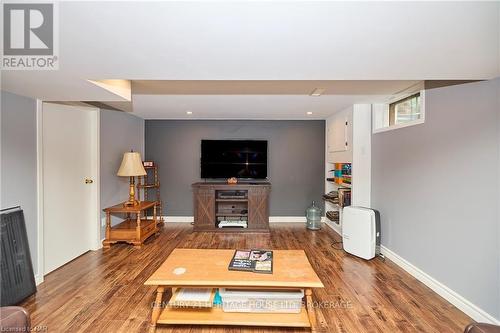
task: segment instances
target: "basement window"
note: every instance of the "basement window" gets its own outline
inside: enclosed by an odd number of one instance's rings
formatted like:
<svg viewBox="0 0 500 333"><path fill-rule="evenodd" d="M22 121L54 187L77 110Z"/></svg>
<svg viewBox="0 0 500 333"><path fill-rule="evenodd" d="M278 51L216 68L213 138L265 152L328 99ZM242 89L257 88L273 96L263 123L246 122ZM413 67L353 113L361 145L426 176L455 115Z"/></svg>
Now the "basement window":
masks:
<svg viewBox="0 0 500 333"><path fill-rule="evenodd" d="M373 133L376 133L385 131L424 123L425 119L424 96L424 91L419 92L386 104L375 104L372 106L373 118Z"/></svg>

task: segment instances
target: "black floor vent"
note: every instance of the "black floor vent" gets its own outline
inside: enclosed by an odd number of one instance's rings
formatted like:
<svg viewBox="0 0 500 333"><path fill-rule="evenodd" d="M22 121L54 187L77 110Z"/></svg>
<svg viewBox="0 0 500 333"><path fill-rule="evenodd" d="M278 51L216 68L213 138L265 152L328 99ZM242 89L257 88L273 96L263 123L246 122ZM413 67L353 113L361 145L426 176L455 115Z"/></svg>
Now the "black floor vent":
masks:
<svg viewBox="0 0 500 333"><path fill-rule="evenodd" d="M16 305L29 296L36 292L36 288L32 265L23 212L19 207L1 210L0 232L1 236L1 247L0 251L1 255L0 269L1 275L1 306Z"/></svg>

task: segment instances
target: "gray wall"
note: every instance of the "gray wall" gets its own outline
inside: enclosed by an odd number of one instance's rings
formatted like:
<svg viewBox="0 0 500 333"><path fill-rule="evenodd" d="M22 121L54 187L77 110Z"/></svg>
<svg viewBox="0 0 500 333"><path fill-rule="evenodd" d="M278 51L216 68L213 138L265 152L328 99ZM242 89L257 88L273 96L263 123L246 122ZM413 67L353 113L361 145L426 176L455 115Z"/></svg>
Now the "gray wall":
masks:
<svg viewBox="0 0 500 333"><path fill-rule="evenodd" d="M37 202L37 161L36 148L37 144L36 131L36 100L2 91L1 96L1 202L1 208L5 208L20 205L24 212L30 250L35 273L37 274Z"/></svg>
<svg viewBox="0 0 500 333"><path fill-rule="evenodd" d="M269 141L268 176L272 186L270 202L270 214L274 216L303 216L306 209L313 199L322 204L321 198L324 188L325 121L213 121L191 120L186 121L168 120L146 120L146 159L155 161L159 164L162 199L166 202L166 215L175 216L192 216L193 210L191 184L200 180L200 145L202 139L263 139Z"/></svg>
<svg viewBox="0 0 500 333"><path fill-rule="evenodd" d="M500 233L499 206L499 150L500 136L499 127L500 105L498 99L498 86L500 82L496 80L434 89L426 91L426 120L425 124L372 135L372 206L381 212L382 244L495 317L500 318Z"/></svg>
<svg viewBox="0 0 500 333"><path fill-rule="evenodd" d="M144 120L133 115L118 111L105 110L101 110L100 116L100 189L101 217L104 218L103 208L119 203L128 199L129 181L128 177L118 177L116 174L121 163L124 152L132 150L140 152L144 157ZM105 229L102 225L101 230L102 239L105 235ZM113 225L120 219L113 219Z"/></svg>
<svg viewBox="0 0 500 333"><path fill-rule="evenodd" d="M28 236L34 269L37 275L37 189L36 150L36 100L1 91L1 207L5 208L17 205L21 205L24 210ZM100 123L100 149L101 209L105 207L127 199L128 189L128 179L117 177L116 174L124 152L132 149L144 153L144 120L126 113L106 110L101 110ZM101 234L104 238L104 227Z"/></svg>

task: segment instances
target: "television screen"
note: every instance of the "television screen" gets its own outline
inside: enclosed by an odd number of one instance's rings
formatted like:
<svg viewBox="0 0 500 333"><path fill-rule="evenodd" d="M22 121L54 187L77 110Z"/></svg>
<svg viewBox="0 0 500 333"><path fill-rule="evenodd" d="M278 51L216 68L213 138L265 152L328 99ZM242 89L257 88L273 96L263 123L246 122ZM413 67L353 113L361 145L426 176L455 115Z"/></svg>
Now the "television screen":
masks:
<svg viewBox="0 0 500 333"><path fill-rule="evenodd" d="M267 141L261 140L202 140L201 145L201 178L229 178L234 177L242 179L263 179L267 178Z"/></svg>

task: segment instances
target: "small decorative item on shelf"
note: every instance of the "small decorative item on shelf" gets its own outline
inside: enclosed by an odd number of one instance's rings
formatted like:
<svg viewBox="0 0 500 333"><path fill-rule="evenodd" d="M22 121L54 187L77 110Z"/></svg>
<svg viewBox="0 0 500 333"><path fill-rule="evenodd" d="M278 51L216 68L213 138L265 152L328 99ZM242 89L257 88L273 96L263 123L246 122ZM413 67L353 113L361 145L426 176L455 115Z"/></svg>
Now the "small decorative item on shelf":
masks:
<svg viewBox="0 0 500 333"><path fill-rule="evenodd" d="M334 204L339 204L339 198L338 191L332 191L328 193L323 195L323 199L326 201L330 202Z"/></svg>
<svg viewBox="0 0 500 333"><path fill-rule="evenodd" d="M351 185L351 181L352 175L351 177L352 164L350 163L335 163L334 165L334 169L330 170L330 172L333 172L333 177L331 177L327 178L327 181L330 181L342 186L349 186Z"/></svg>
<svg viewBox="0 0 500 333"><path fill-rule="evenodd" d="M347 185L351 185L351 175L345 175L342 177L342 181L341 184Z"/></svg>
<svg viewBox="0 0 500 333"><path fill-rule="evenodd" d="M335 181L336 183L340 184L342 181L342 163L335 163L335 169L333 170Z"/></svg>
<svg viewBox="0 0 500 333"><path fill-rule="evenodd" d="M154 166L154 162L152 161L143 161L143 166L146 167L152 167Z"/></svg>
<svg viewBox="0 0 500 333"><path fill-rule="evenodd" d="M336 223L339 224L339 222L340 216L339 211L327 211L326 213L326 217L331 221Z"/></svg>
<svg viewBox="0 0 500 333"><path fill-rule="evenodd" d="M317 230L321 229L321 209L315 206L315 201L312 201L312 205L306 209L306 214L307 224L306 222L307 229L312 230Z"/></svg>
<svg viewBox="0 0 500 333"><path fill-rule="evenodd" d="M340 188L338 191L338 197L339 205L342 207L350 206L351 204L351 189L347 188Z"/></svg>
<svg viewBox="0 0 500 333"><path fill-rule="evenodd" d="M135 197L135 176L143 176L147 174L143 166L140 154L133 151L124 153L121 165L117 173L118 176L126 177L130 177L129 194L129 200L124 203L125 207L135 206L139 205L139 201Z"/></svg>
<svg viewBox="0 0 500 333"><path fill-rule="evenodd" d="M235 177L230 177L232 178L228 178L227 181L228 184L237 184L238 182L237 178Z"/></svg>

